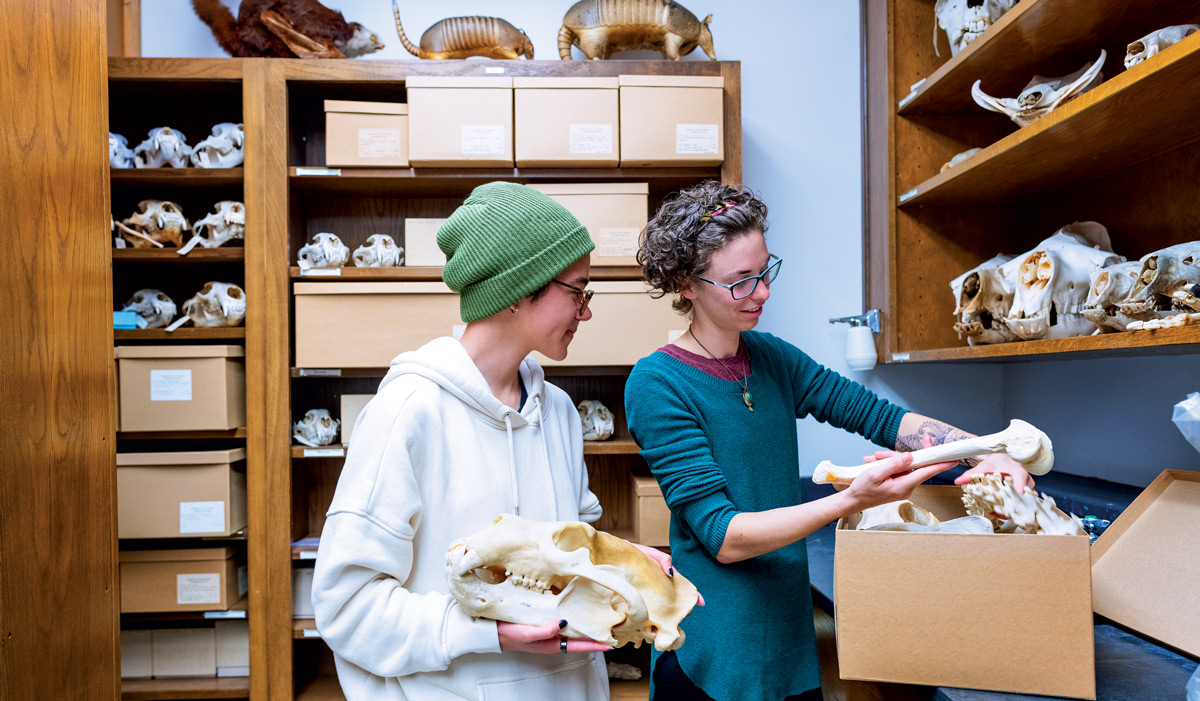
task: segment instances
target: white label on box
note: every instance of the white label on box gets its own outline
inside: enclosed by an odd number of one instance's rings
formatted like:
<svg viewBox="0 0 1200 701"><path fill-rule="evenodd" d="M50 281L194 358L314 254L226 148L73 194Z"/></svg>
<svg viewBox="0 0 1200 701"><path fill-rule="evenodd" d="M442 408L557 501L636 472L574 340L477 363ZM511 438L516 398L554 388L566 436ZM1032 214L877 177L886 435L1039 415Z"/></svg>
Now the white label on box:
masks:
<svg viewBox="0 0 1200 701"><path fill-rule="evenodd" d="M302 452L304 458L309 458L345 457L345 452L343 448L304 448Z"/></svg>
<svg viewBox="0 0 1200 701"><path fill-rule="evenodd" d="M317 551L300 551L298 560L317 560Z"/></svg>
<svg viewBox="0 0 1200 701"><path fill-rule="evenodd" d="M232 610L230 611L208 611L204 612L203 619L213 619L217 620L232 619L246 619L246 611L242 610Z"/></svg>
<svg viewBox="0 0 1200 701"><path fill-rule="evenodd" d="M316 629L302 629L302 637L307 638L321 638L319 631Z"/></svg>
<svg viewBox="0 0 1200 701"><path fill-rule="evenodd" d="M613 154L613 124L580 124L572 123L569 127L570 154Z"/></svg>
<svg viewBox="0 0 1200 701"><path fill-rule="evenodd" d="M238 592L239 596L245 595L248 591L248 566L244 565L238 567L237 571L238 585Z"/></svg>
<svg viewBox="0 0 1200 701"><path fill-rule="evenodd" d="M190 369L180 369L178 370L150 370L150 383L151 401L192 401L192 375Z"/></svg>
<svg viewBox="0 0 1200 701"><path fill-rule="evenodd" d="M199 573L195 574L177 574L177 604L181 605L190 604L219 604L221 598L220 573Z"/></svg>
<svg viewBox="0 0 1200 701"><path fill-rule="evenodd" d="M676 124L676 154L719 154L719 130L717 124Z"/></svg>
<svg viewBox="0 0 1200 701"><path fill-rule="evenodd" d="M597 230L596 254L601 257L635 256L638 250L639 229L635 227L602 227Z"/></svg>
<svg viewBox="0 0 1200 701"><path fill-rule="evenodd" d="M402 158L402 134L400 129L378 128L358 128L358 157L363 158Z"/></svg>
<svg viewBox="0 0 1200 701"><path fill-rule="evenodd" d="M490 155L503 154L505 142L503 125L462 125L462 135L461 151L463 155Z"/></svg>
<svg viewBox="0 0 1200 701"><path fill-rule="evenodd" d="M485 67L485 74L503 74L506 70L502 67Z"/></svg>
<svg viewBox="0 0 1200 701"><path fill-rule="evenodd" d="M341 176L341 168L307 167L298 167L294 170L297 176Z"/></svg>
<svg viewBox="0 0 1200 701"><path fill-rule="evenodd" d="M200 502L180 502L180 534L216 533L225 531L225 503L221 501L202 501Z"/></svg>
<svg viewBox="0 0 1200 701"><path fill-rule="evenodd" d="M340 277L342 272L342 268L309 268L301 271L301 276L306 277Z"/></svg>

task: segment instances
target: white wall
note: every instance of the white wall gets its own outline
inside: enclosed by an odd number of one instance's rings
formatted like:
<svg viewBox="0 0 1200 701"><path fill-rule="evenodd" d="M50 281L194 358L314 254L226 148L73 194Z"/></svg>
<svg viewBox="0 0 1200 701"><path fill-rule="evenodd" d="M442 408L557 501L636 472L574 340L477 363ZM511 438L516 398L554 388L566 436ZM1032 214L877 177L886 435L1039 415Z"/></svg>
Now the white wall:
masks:
<svg viewBox="0 0 1200 701"><path fill-rule="evenodd" d="M786 261L760 327L798 345L818 361L861 382L887 398L974 432L991 432L1004 426L1010 416L1021 416L1044 428L1055 441L1059 470L1145 485L1163 468L1198 468L1200 459L1170 422L1171 405L1200 388L1200 357L1139 358L998 365L881 366L867 373L849 372L843 359L845 327L828 325L827 318L862 312L861 64L858 3L851 0L758 0L754 2L685 1L697 16L714 13L712 27L717 58L742 61L743 170L745 182L763 195L771 210L770 247ZM501 16L527 31L540 59L555 59L557 30L570 0L445 0L433 4L404 1L400 2L406 34L415 42L432 23L451 15L487 14ZM185 0L143 2L143 56L225 57ZM808 419L799 423L801 470L808 471L822 459L853 460L871 450L867 441ZM410 59L397 40L389 0L327 0L327 4L376 31L388 46L371 58ZM657 58L655 54L640 52L626 56ZM698 50L688 60L703 60Z"/></svg>

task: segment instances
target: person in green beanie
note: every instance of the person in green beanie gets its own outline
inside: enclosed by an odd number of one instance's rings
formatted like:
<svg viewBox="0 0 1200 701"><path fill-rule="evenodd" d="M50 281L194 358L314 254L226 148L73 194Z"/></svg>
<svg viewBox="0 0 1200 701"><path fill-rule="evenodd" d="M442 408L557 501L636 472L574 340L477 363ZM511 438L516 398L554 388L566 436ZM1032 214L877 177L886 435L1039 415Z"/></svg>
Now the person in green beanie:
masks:
<svg viewBox="0 0 1200 701"><path fill-rule="evenodd" d="M476 188L439 230L436 241L447 257L443 279L460 297L461 316L467 327L459 340L445 336L395 358L376 395L360 415L321 538L311 594L318 630L335 654L338 675L347 699L608 699L608 682L600 642L559 636L570 621L546 621L544 625L523 625L473 618L462 611L447 589L445 557L449 544L490 524L497 515L511 513L539 521L598 520L602 507L588 487L580 418L568 394L546 381L532 351L557 360L565 358L579 324L591 319L589 281L591 238L570 212L542 193L522 185L497 181ZM667 555L645 548L667 570L671 564Z"/></svg>

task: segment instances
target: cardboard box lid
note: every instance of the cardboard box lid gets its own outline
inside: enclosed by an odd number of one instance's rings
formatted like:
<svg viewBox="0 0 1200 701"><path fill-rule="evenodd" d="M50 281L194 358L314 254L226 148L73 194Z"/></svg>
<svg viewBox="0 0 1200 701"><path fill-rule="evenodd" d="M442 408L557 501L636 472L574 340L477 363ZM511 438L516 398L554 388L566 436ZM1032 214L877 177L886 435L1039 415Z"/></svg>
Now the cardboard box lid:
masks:
<svg viewBox="0 0 1200 701"><path fill-rule="evenodd" d="M238 345L148 345L144 346L116 346L116 359L195 358L222 357L245 357L245 347Z"/></svg>
<svg viewBox="0 0 1200 701"><path fill-rule="evenodd" d="M548 184L536 183L527 186L548 195L597 195L620 194L648 195L648 183L556 183Z"/></svg>
<svg viewBox="0 0 1200 701"><path fill-rule="evenodd" d="M513 77L489 76L410 76L406 78L406 88L462 88L485 89L511 89L513 85Z"/></svg>
<svg viewBox="0 0 1200 701"><path fill-rule="evenodd" d="M619 84L623 87L685 87L708 88L724 88L724 76L678 76L656 75L619 75Z"/></svg>
<svg viewBox="0 0 1200 701"><path fill-rule="evenodd" d="M241 448L223 450L123 453L117 453L117 467L124 466L157 465L208 465L224 463L232 463L246 459L246 449Z"/></svg>
<svg viewBox="0 0 1200 701"><path fill-rule="evenodd" d="M634 474L633 479L634 488L636 496L651 496L662 497L661 489L653 476L645 475L638 475Z"/></svg>
<svg viewBox="0 0 1200 701"><path fill-rule="evenodd" d="M1155 639L1194 655L1200 653L1200 575L1200 471L1166 470L1109 526L1092 547L1093 611Z"/></svg>
<svg viewBox="0 0 1200 701"><path fill-rule="evenodd" d="M408 105L404 103L333 100L324 100L324 112L379 114L404 115L408 114Z"/></svg>
<svg viewBox="0 0 1200 701"><path fill-rule="evenodd" d="M513 77L513 87L519 89L617 89L620 81L615 77Z"/></svg>
<svg viewBox="0 0 1200 701"><path fill-rule="evenodd" d="M315 282L296 282L294 286L294 295L337 295L372 294L455 294L445 283L439 282L341 282L334 284Z"/></svg>
<svg viewBox="0 0 1200 701"><path fill-rule="evenodd" d="M596 294L640 294L649 295L650 289L643 281L594 281L589 283L588 287L596 292Z"/></svg>
<svg viewBox="0 0 1200 701"><path fill-rule="evenodd" d="M122 550L119 554L119 562L164 562L226 560L233 557L234 551L232 545L222 547L192 548L153 550Z"/></svg>

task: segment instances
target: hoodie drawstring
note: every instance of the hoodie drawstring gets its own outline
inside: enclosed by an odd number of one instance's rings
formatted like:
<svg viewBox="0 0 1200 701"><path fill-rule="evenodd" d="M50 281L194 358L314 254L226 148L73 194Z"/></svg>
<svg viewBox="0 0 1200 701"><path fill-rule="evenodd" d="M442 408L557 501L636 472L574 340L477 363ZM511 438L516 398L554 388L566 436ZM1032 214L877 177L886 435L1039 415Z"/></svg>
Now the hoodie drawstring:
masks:
<svg viewBox="0 0 1200 701"><path fill-rule="evenodd" d="M550 494L553 500L555 518L558 518L557 497L554 480L553 471L550 460L546 435L541 407L540 395L533 395L535 413L538 420L537 424L541 438L543 450L545 468L550 487Z"/></svg>
<svg viewBox="0 0 1200 701"><path fill-rule="evenodd" d="M509 414L505 413L504 418L507 430L508 450L512 497L513 495L513 515L520 515L519 508L519 497L515 458L513 431L511 420Z"/></svg>

